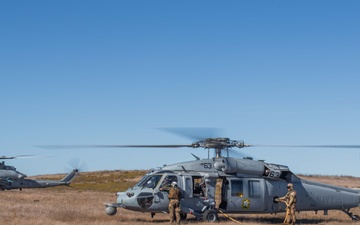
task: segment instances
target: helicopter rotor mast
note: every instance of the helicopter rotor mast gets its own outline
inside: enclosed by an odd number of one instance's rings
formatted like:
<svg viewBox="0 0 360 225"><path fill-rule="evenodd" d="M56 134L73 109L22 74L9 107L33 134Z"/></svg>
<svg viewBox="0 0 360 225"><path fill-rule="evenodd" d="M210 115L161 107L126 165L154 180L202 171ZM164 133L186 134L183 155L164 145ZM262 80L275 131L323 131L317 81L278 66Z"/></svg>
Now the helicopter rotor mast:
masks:
<svg viewBox="0 0 360 225"><path fill-rule="evenodd" d="M201 141L194 142L192 145L193 148L197 148L201 147L207 149L215 149L215 155L216 158L220 158L221 156L221 151L225 149L227 150L230 148L236 147L241 148L246 147L249 145L245 145L243 141L239 141L231 140L228 138L208 138Z"/></svg>

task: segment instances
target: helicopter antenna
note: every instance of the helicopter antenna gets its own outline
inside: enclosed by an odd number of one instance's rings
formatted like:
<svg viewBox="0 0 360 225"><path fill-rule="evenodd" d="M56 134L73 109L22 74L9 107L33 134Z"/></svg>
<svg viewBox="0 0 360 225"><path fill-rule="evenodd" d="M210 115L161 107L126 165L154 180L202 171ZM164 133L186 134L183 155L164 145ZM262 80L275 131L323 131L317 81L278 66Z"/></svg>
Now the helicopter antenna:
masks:
<svg viewBox="0 0 360 225"><path fill-rule="evenodd" d="M196 160L200 160L200 158L192 153L191 154Z"/></svg>

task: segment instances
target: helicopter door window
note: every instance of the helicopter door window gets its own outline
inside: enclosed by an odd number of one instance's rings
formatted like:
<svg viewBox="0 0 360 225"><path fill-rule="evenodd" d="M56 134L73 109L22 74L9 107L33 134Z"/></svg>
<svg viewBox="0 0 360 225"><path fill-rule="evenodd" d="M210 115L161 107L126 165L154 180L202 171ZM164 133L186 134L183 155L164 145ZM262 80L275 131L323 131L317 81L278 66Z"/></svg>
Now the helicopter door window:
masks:
<svg viewBox="0 0 360 225"><path fill-rule="evenodd" d="M249 189L249 197L256 198L260 198L261 196L260 186L260 182L258 181L248 181Z"/></svg>
<svg viewBox="0 0 360 225"><path fill-rule="evenodd" d="M243 197L243 182L239 180L232 180L231 183L231 196L242 197Z"/></svg>
<svg viewBox="0 0 360 225"><path fill-rule="evenodd" d="M192 183L190 178L186 178L185 181L185 191L188 196L191 197L192 191Z"/></svg>

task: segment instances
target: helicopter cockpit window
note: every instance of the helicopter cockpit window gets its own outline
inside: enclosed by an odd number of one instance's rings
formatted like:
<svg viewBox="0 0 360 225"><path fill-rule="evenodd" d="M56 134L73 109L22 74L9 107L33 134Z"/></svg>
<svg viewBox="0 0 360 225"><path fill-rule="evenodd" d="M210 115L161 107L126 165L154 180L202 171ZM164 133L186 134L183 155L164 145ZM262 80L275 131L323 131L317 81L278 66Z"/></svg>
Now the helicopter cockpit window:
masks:
<svg viewBox="0 0 360 225"><path fill-rule="evenodd" d="M238 180L232 180L231 183L231 196L242 197L243 197L243 182Z"/></svg>
<svg viewBox="0 0 360 225"><path fill-rule="evenodd" d="M146 179L143 185L141 186L145 188L150 188L154 189L156 187L162 176L163 175L151 175L153 176L149 176L148 179Z"/></svg>
<svg viewBox="0 0 360 225"><path fill-rule="evenodd" d="M142 187L149 177L149 175L145 175L145 176L141 178L141 180L134 186L137 187Z"/></svg>
<svg viewBox="0 0 360 225"><path fill-rule="evenodd" d="M169 187L171 187L172 182L178 182L177 176L173 175L169 175L165 177L160 186L160 190L168 191Z"/></svg>

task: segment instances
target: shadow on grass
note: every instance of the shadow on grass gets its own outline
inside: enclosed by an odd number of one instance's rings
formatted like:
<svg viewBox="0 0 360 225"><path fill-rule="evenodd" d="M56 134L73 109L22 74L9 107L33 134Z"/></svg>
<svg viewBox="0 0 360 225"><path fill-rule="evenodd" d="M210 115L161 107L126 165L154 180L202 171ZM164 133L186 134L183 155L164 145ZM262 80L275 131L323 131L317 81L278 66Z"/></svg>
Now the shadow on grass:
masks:
<svg viewBox="0 0 360 225"><path fill-rule="evenodd" d="M245 224L259 223L262 224L282 224L284 220L283 218L248 218L240 216L236 217L231 217L235 220ZM296 222L296 224L317 224L325 222L330 222L331 220L315 219L301 219ZM196 220L196 218L189 218L182 222L185 224L190 223L195 223L202 222L202 220ZM218 223L227 222L231 222L231 220L230 219L221 217L220 219L219 217Z"/></svg>
<svg viewBox="0 0 360 225"><path fill-rule="evenodd" d="M233 217L233 219L246 224L247 223L252 223L271 224L282 224L284 220L284 218L269 218L265 217L253 218L248 218L240 216L238 217ZM323 219L300 219L298 220L297 220L296 224L317 224L325 222L325 220ZM220 222L230 221L226 218L220 218ZM328 220L326 220L326 222L331 222Z"/></svg>
<svg viewBox="0 0 360 225"><path fill-rule="evenodd" d="M281 217L276 217L272 218L266 217L261 217L251 218L244 216L240 216L242 215L237 216L231 215L231 218L244 224L282 224L285 218ZM335 222L341 222L341 220L334 218L335 219L327 218L329 219L313 218L302 218L297 220L296 224L302 224L306 225L319 224ZM133 221L152 224L153 223L167 223L170 221L166 218L156 218L156 215L153 219L139 218L132 219L132 222ZM205 221L201 220L197 220L194 216L188 216L187 220L182 220L181 223L184 224L191 224L200 223L209 224L210 222ZM220 217L217 223L229 223L233 222L228 218L224 217L219 214Z"/></svg>

